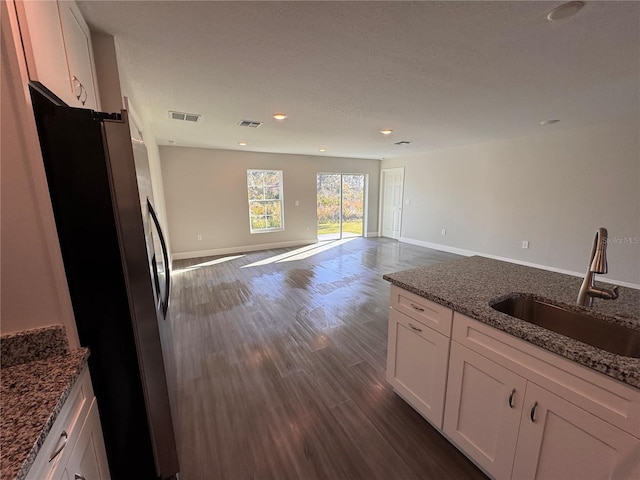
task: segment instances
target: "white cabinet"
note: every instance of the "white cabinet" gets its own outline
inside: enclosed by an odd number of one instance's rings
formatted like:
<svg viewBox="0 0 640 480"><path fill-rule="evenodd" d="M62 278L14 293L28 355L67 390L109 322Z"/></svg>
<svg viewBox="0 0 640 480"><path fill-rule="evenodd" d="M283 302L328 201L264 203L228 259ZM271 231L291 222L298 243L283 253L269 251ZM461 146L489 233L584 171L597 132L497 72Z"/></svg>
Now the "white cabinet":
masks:
<svg viewBox="0 0 640 480"><path fill-rule="evenodd" d="M609 411L615 408L619 415L633 416L633 408L629 408L629 396L633 401L633 392L623 388L609 399L582 378L567 379L566 385L555 384L555 377L561 380L561 369L542 362L535 356L526 357L527 353L513 348L503 334L457 313L454 318L443 432L468 456L494 478L523 480L528 479L640 479L640 439L600 418L610 416ZM547 387L562 393L569 384L574 395L571 402L536 384L543 379ZM566 360L556 357L549 359L560 365ZM632 432L638 426L630 423L624 426ZM581 372L588 378L590 372ZM488 355L501 362L492 361ZM606 379L599 379L604 386ZM469 348L457 342L467 343Z"/></svg>
<svg viewBox="0 0 640 480"><path fill-rule="evenodd" d="M512 477L516 479L565 479L574 478L582 480L597 479L640 479L640 440L536 385L529 382L525 399Z"/></svg>
<svg viewBox="0 0 640 480"><path fill-rule="evenodd" d="M88 27L74 1L31 1L17 0L16 7L30 80L39 81L70 106L99 109L97 86L90 33Z"/></svg>
<svg viewBox="0 0 640 480"><path fill-rule="evenodd" d="M442 419L444 408L444 404L449 345L450 339L399 312L391 310L389 318L389 339L387 361L387 379L397 393L401 396L436 427L442 429Z"/></svg>
<svg viewBox="0 0 640 480"><path fill-rule="evenodd" d="M88 369L85 366L65 402L31 467L26 476L26 480L83 480L106 480L110 478L96 401L94 396Z"/></svg>
<svg viewBox="0 0 640 480"><path fill-rule="evenodd" d="M449 369L447 400L443 429L445 434L461 449L489 474L496 478L504 479L510 478L527 382L524 378L452 341Z"/></svg>
<svg viewBox="0 0 640 480"><path fill-rule="evenodd" d="M94 399L75 446L60 478L67 480L105 480L109 478L109 473L106 461L104 442L95 397Z"/></svg>
<svg viewBox="0 0 640 480"><path fill-rule="evenodd" d="M387 361L387 379L397 393L437 428L442 429L450 338L432 328L435 324L440 330L450 332L452 311L396 287L392 287L392 297L389 318L389 327ZM404 310L408 315L399 311Z"/></svg>
<svg viewBox="0 0 640 480"><path fill-rule="evenodd" d="M59 1L58 5L68 65L71 89L77 105L92 109L98 111L98 97L94 62L90 31L74 1Z"/></svg>
<svg viewBox="0 0 640 480"><path fill-rule="evenodd" d="M19 1L15 2L27 64L29 79L40 81L63 100L70 104L75 100L72 94L64 42L57 1Z"/></svg>

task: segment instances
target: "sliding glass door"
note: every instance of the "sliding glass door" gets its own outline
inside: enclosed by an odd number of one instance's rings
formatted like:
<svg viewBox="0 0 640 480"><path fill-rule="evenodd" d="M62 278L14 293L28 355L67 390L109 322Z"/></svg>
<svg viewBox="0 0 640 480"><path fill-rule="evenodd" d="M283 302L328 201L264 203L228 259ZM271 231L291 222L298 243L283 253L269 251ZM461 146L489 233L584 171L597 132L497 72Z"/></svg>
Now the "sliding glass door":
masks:
<svg viewBox="0 0 640 480"><path fill-rule="evenodd" d="M365 174L347 174L319 173L317 177L317 232L319 240L333 240L364 235L364 213L365 209L364 200Z"/></svg>

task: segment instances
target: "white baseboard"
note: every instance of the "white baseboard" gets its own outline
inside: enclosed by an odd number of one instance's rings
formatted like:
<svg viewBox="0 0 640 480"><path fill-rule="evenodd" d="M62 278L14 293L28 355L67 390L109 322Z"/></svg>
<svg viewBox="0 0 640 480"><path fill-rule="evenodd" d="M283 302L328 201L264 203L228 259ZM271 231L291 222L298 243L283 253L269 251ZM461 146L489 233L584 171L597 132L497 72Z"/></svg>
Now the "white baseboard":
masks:
<svg viewBox="0 0 640 480"><path fill-rule="evenodd" d="M365 235L366 238L378 237L379 235L380 234L376 231L372 232L367 232Z"/></svg>
<svg viewBox="0 0 640 480"><path fill-rule="evenodd" d="M232 254L280 248L293 247L313 244L318 242L317 240L313 241L309 240L298 240L296 241L279 242L277 243L263 244L244 246L238 246L206 250L196 251L180 252L172 253L172 260L177 260L213 256Z"/></svg>
<svg viewBox="0 0 640 480"><path fill-rule="evenodd" d="M407 237L400 237L399 241L401 242L465 256L479 256L536 268L565 274L578 277L584 277L585 273L568 270L540 264L533 263L501 256L470 250L414 239ZM597 281L605 283L617 285L635 289L640 289L640 285L628 282L598 276Z"/></svg>

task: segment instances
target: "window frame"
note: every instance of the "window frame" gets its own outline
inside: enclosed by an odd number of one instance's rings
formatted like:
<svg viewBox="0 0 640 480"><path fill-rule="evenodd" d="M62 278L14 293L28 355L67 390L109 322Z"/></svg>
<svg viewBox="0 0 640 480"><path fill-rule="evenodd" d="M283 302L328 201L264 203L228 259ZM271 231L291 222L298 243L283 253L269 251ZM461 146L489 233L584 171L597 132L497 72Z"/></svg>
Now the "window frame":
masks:
<svg viewBox="0 0 640 480"><path fill-rule="evenodd" d="M268 233L284 231L285 230L284 219L284 190L283 186L284 180L284 175L283 170L275 169L268 169L248 168L246 174L249 222L250 232L252 234ZM277 173L278 177L278 188L279 190L277 199L271 199L265 198L264 192L267 185L263 182L262 186L263 190L263 197L260 199L252 199L250 196L251 194L249 181L251 172ZM280 207L280 226L278 227L253 228L253 219L257 217L264 217L265 219L269 216L265 214L259 216L252 214L251 207L253 202L271 203L278 202Z"/></svg>

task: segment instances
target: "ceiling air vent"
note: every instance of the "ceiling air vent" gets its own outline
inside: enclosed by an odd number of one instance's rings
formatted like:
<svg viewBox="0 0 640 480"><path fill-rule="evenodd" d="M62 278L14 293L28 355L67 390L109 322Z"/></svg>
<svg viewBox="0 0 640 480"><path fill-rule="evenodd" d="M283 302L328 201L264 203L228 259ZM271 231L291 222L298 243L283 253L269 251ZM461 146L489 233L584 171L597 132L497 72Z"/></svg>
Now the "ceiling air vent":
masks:
<svg viewBox="0 0 640 480"><path fill-rule="evenodd" d="M394 142L393 145L408 145L412 142L408 141L397 141L399 142Z"/></svg>
<svg viewBox="0 0 640 480"><path fill-rule="evenodd" d="M242 127L258 128L264 123L262 122L245 120L241 120L238 125Z"/></svg>
<svg viewBox="0 0 640 480"><path fill-rule="evenodd" d="M201 119L202 115L198 114L186 113L183 112L169 111L169 118L173 119L174 120L179 120L193 122L197 122Z"/></svg>

